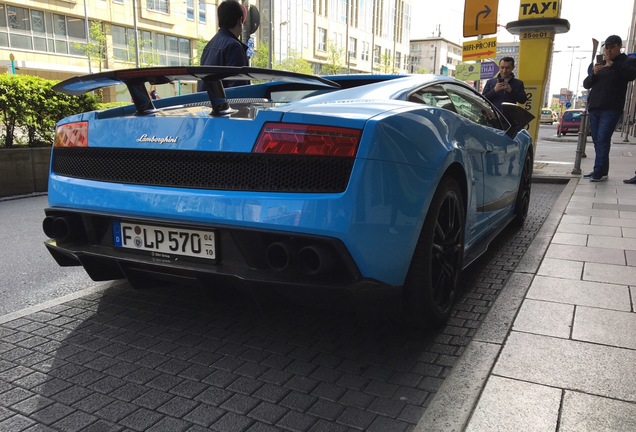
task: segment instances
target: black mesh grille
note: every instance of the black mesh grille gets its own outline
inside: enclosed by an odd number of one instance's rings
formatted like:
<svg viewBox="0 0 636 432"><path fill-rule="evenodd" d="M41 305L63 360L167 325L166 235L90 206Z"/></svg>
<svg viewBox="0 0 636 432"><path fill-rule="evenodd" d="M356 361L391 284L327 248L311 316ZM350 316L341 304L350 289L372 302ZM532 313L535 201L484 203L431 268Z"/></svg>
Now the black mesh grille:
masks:
<svg viewBox="0 0 636 432"><path fill-rule="evenodd" d="M353 158L348 158L215 152L131 149L91 148L54 148L52 171L57 175L109 182L190 188L253 191L302 192L318 193L323 192L343 192L347 186L353 165Z"/></svg>

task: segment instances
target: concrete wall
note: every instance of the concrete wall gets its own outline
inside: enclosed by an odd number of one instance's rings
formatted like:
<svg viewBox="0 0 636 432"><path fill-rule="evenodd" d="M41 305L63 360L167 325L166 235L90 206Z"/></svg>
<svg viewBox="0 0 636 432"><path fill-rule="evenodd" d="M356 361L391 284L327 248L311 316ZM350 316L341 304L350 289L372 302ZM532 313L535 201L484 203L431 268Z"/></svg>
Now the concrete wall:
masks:
<svg viewBox="0 0 636 432"><path fill-rule="evenodd" d="M36 192L46 192L48 187L48 180L51 148L46 147L42 148L30 148L0 149L0 197L30 194Z"/></svg>

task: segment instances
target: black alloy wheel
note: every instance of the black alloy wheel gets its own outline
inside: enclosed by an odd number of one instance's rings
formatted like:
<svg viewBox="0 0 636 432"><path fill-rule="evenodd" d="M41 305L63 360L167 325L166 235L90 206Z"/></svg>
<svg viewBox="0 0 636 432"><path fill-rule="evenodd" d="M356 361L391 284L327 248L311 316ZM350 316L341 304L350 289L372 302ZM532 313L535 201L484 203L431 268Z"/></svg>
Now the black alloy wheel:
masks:
<svg viewBox="0 0 636 432"><path fill-rule="evenodd" d="M458 293L458 285L463 265L465 225L465 211L464 198L459 185L453 177L444 177L441 182L432 201L416 246L404 287L403 303L405 312L404 317L410 323L419 327L432 328L439 327L447 320Z"/></svg>

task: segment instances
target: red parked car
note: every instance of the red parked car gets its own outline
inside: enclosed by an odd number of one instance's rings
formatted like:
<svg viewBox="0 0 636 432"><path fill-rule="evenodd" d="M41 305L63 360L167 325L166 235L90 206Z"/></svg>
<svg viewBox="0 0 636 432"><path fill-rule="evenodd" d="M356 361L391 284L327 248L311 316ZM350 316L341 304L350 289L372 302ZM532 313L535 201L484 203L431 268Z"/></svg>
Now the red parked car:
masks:
<svg viewBox="0 0 636 432"><path fill-rule="evenodd" d="M557 125L557 136L566 135L569 133L572 134L578 134L580 126L581 120L581 115L586 111L583 109L569 109L564 112L560 120Z"/></svg>

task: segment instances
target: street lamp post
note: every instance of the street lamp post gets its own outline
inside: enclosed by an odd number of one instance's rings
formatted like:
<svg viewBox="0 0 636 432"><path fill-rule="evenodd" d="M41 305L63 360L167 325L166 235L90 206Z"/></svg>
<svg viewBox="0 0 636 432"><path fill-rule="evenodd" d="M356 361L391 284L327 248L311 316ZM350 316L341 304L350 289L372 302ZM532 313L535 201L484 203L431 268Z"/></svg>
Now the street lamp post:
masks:
<svg viewBox="0 0 636 432"><path fill-rule="evenodd" d="M288 24L288 21L284 21L279 24L279 62L282 63L282 27Z"/></svg>
<svg viewBox="0 0 636 432"><path fill-rule="evenodd" d="M572 48L572 54L570 67L570 71L568 83L567 91L570 92L570 88L571 82L572 71L574 56L574 50L580 47L581 46L568 46L568 49Z"/></svg>
<svg viewBox="0 0 636 432"><path fill-rule="evenodd" d="M578 73L576 91L575 98L575 102L578 102L579 98L579 94L578 96L579 90L580 81L581 67L581 60L585 58L585 56L581 57L577 57L577 60L579 60L578 67ZM574 106L576 109L576 104Z"/></svg>

